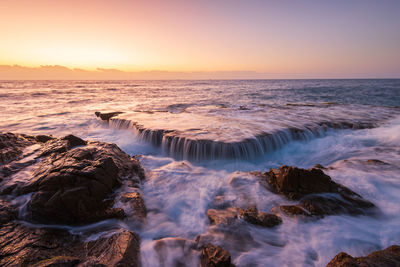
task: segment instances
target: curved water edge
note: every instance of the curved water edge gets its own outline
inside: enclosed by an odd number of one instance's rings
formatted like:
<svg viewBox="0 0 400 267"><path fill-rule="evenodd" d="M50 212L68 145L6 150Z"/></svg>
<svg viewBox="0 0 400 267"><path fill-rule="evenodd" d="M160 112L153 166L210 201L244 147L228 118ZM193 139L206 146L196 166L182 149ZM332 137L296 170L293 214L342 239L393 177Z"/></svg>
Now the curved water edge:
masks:
<svg viewBox="0 0 400 267"><path fill-rule="evenodd" d="M342 121L332 122L326 121L305 125L301 128L286 128L269 133L264 133L257 135L252 138L248 138L235 142L230 142L216 141L208 139L193 139L186 137L178 131L158 129L148 129L133 121L125 119L111 118L108 122L109 128L126 129L132 130L137 138L156 147L160 147L164 154L178 159L191 160L195 161L224 159L233 160L254 160L266 154L281 148L286 144L293 141L308 141L325 135L328 130L333 129L364 129L377 127L377 123L367 122L358 122Z"/></svg>

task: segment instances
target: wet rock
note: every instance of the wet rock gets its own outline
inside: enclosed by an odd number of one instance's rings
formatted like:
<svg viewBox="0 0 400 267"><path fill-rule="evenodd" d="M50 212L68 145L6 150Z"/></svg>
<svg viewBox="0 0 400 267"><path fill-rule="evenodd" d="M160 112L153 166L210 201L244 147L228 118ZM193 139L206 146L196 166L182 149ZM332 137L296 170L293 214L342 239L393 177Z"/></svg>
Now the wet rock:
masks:
<svg viewBox="0 0 400 267"><path fill-rule="evenodd" d="M282 223L282 219L276 215L263 212L259 212L256 207L257 206L252 206L247 209L239 209L238 212L238 217L244 220L249 223L260 226L265 227L273 227Z"/></svg>
<svg viewBox="0 0 400 267"><path fill-rule="evenodd" d="M57 256L52 258L44 260L43 260L33 265L33 267L72 267L76 266L80 263L80 259L76 257L70 256Z"/></svg>
<svg viewBox="0 0 400 267"><path fill-rule="evenodd" d="M232 207L221 210L211 209L207 210L207 215L209 219L211 224L215 224L217 225L221 224L226 225L230 225L234 223L237 218L237 208Z"/></svg>
<svg viewBox="0 0 400 267"><path fill-rule="evenodd" d="M18 214L17 209L14 207L9 203L4 200L0 199L0 227L5 224L11 221L16 219Z"/></svg>
<svg viewBox="0 0 400 267"><path fill-rule="evenodd" d="M307 170L294 167L282 166L278 169L272 169L265 174L264 178L274 192L281 194L292 200L300 200L299 205L290 206L286 206L282 208L276 208L287 214L294 215L314 215L318 216L331 215L345 213L354 215L367 214L375 211L375 205L369 201L364 199L359 195L351 190L335 182L320 169L315 168ZM306 210L306 212L301 211Z"/></svg>
<svg viewBox="0 0 400 267"><path fill-rule="evenodd" d="M92 241L85 244L86 255L89 257L87 258L85 263L80 266L92 266L96 265L109 266L140 266L140 242L139 237L136 233L129 231L125 230L121 232L116 234L115 234L110 237L106 238L101 238L95 241Z"/></svg>
<svg viewBox="0 0 400 267"><path fill-rule="evenodd" d="M368 164L383 165L390 165L390 164L380 160L374 159L370 159L365 162Z"/></svg>
<svg viewBox="0 0 400 267"><path fill-rule="evenodd" d="M316 164L316 166L315 164L313 168L320 169L326 169L323 165L319 164Z"/></svg>
<svg viewBox="0 0 400 267"><path fill-rule="evenodd" d="M83 146L87 144L87 142L80 138L73 135L68 135L64 137L63 136L62 140L66 140L68 143L69 148L72 148L78 146Z"/></svg>
<svg viewBox="0 0 400 267"><path fill-rule="evenodd" d="M372 253L365 257L361 257L355 258L343 252L342 252L337 255L328 263L327 267L340 267L344 266L349 267L361 267L374 266L385 267L400 266L400 246L394 245L383 250L377 251Z"/></svg>
<svg viewBox="0 0 400 267"><path fill-rule="evenodd" d="M140 260L139 239L136 233L125 230L119 233L114 234L109 237L103 237L95 241L85 242L78 236L70 235L68 231L57 229L46 229L30 228L20 224L9 223L0 229L0 266L75 266L79 263L79 266L139 266Z"/></svg>
<svg viewBox="0 0 400 267"><path fill-rule="evenodd" d="M120 186L123 179L128 180L134 187L139 185L144 173L138 161L132 158L120 149L116 145L98 142L87 142L77 137L70 135L60 139L56 139L48 141L42 145L42 153L37 157L41 160L33 170L31 179L26 184L18 185L17 188L11 187L18 194L33 193L27 205L27 213L25 218L32 221L46 223L55 223L78 224L88 223L108 218L123 218L125 214L122 209L114 209L112 195L116 187Z"/></svg>
<svg viewBox="0 0 400 267"><path fill-rule="evenodd" d="M289 199L297 200L309 194L329 192L338 192L338 184L332 181L328 175L324 174L322 170L318 169L311 169L307 170L291 166L284 166L286 165L280 167L280 169L271 169L267 174L267 182L275 192L285 195Z"/></svg>
<svg viewBox="0 0 400 267"><path fill-rule="evenodd" d="M222 247L210 244L206 244L203 248L201 252L201 266L204 267L229 267L233 266L231 263L231 258L230 253L222 248Z"/></svg>
<svg viewBox="0 0 400 267"><path fill-rule="evenodd" d="M46 143L47 141L54 140L55 138L51 136L45 135L38 135L36 136L35 137L36 141L40 142L41 143Z"/></svg>
<svg viewBox="0 0 400 267"><path fill-rule="evenodd" d="M113 112L107 113L95 112L95 114L96 116L102 118L100 119L105 120L107 121L111 119L111 118L123 113L124 112Z"/></svg>
<svg viewBox="0 0 400 267"><path fill-rule="evenodd" d="M247 209L243 209L234 207L227 208L222 210L210 209L206 212L211 224L220 225L231 225L236 222L237 219L241 219L251 224L260 226L265 227L272 227L278 225L282 223L282 219L276 215L263 212L259 212L255 206L252 206Z"/></svg>
<svg viewBox="0 0 400 267"><path fill-rule="evenodd" d="M270 210L275 213L281 213L281 212L286 215L293 216L291 215L298 216L311 216L311 213L299 205L280 205L282 206L274 207Z"/></svg>
<svg viewBox="0 0 400 267"><path fill-rule="evenodd" d="M121 196L121 202L125 203L129 203L130 207L131 208L133 212L133 216L137 218L138 220L142 221L146 218L147 212L146 207L144 201L142 197L139 193L135 192L131 192L133 193L126 193Z"/></svg>
<svg viewBox="0 0 400 267"><path fill-rule="evenodd" d="M21 135L10 133L0 133L0 165L3 165L17 159L23 153L23 149L28 146L33 144L34 143L30 140L26 138Z"/></svg>

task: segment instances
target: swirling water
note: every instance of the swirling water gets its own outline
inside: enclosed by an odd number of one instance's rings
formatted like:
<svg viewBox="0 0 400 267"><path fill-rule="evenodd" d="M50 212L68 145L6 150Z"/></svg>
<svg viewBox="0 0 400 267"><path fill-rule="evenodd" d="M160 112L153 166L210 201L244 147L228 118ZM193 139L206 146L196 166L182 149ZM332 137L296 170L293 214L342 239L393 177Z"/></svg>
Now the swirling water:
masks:
<svg viewBox="0 0 400 267"><path fill-rule="evenodd" d="M61 136L72 133L84 138L117 143L128 154L137 155L146 170L147 180L141 185L148 212L147 224L142 228L128 222L114 222L138 232L141 237L142 265L147 266L171 266L183 260L188 267L197 264L197 253L189 253L175 244L171 237L211 241L229 250L236 266L323 266L340 251L345 251L357 257L400 242L400 80L257 80L253 81L11 81L0 82L0 130L34 134L50 134ZM245 207L254 204L263 212L276 205L291 202L263 188L255 178L246 172L256 170L264 171L285 164L308 168L318 163L330 168L327 173L334 179L375 203L383 213L380 217L352 216L329 216L320 220L304 222L286 216L282 225L271 230L243 224L241 231L248 233L243 237L222 234L209 224L205 211L214 204L215 196L222 194L236 206ZM213 151L200 157L192 157L173 149L155 145L131 128L125 129L114 128L94 117L94 111L123 111L122 118L132 121L149 130L164 130L177 136L200 142L208 140L230 144L267 133L272 134L290 129L311 130L304 138L281 137L270 140L280 143L272 150L267 150L250 157L213 157ZM166 245L162 255L154 248L161 238ZM380 165L368 163L369 158L380 160L388 164ZM71 231L86 231L80 228Z"/></svg>

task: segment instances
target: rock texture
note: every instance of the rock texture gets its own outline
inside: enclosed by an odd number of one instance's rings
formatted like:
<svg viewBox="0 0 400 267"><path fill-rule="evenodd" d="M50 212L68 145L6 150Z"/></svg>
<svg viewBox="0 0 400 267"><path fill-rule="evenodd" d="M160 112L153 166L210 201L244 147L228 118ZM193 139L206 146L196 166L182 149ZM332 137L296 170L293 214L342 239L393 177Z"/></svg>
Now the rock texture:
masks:
<svg viewBox="0 0 400 267"><path fill-rule="evenodd" d="M279 210L286 214L310 216L320 216L344 213L355 215L362 214L366 214L374 210L375 205L369 201L364 199L359 195L346 187L335 182L320 169L314 168L308 170L290 166L281 166L280 169L273 169L261 176L267 183L273 192L283 195L291 200L301 200L298 205L289 206L287 205L274 208L275 212Z"/></svg>
<svg viewBox="0 0 400 267"><path fill-rule="evenodd" d="M87 142L77 137L70 135L60 139L48 141L43 148L41 154L41 161L33 173L32 179L18 190L19 194L33 193L27 207L27 219L34 221L46 223L58 223L77 224L88 223L108 218L120 218L124 217L123 209L112 209L113 201L108 199L116 187L120 186L125 176L136 174L133 178L139 183L139 175L137 171L140 167L137 161L131 158L115 145L97 142Z"/></svg>
<svg viewBox="0 0 400 267"><path fill-rule="evenodd" d="M251 224L264 227L273 227L278 225L282 223L282 219L277 215L263 212L259 212L255 206L251 206L247 209L244 209L233 207L228 208L220 210L210 209L206 212L211 224L220 225L218 224L227 225L231 225L235 223L237 219L241 219Z"/></svg>
<svg viewBox="0 0 400 267"><path fill-rule="evenodd" d="M328 263L327 267L391 267L400 266L400 246L394 245L383 250L374 252L365 257L361 257L355 258L343 252L342 252L337 255Z"/></svg>
<svg viewBox="0 0 400 267"><path fill-rule="evenodd" d="M95 227L77 236L62 228L51 226L36 228L34 223L72 225L79 225L98 222L107 218L121 218L125 216L124 210L113 207L115 201L123 198L142 219L146 216L146 209L140 193L118 197L116 189L123 185L139 191L138 187L144 177L144 172L138 161L125 153L114 144L86 141L70 134L60 139L49 136L32 136L8 133L0 135L0 258L0 266L140 266L140 242L137 233L121 229L116 225L104 227ZM86 242L85 238L94 234L100 236L97 240ZM26 200L26 206L21 209ZM31 224L19 221L27 221Z"/></svg>
<svg viewBox="0 0 400 267"><path fill-rule="evenodd" d="M63 230L57 229L40 229L30 228L20 224L10 223L0 229L0 266L76 266L79 264L81 266L139 266L139 238L135 233L128 231L124 231L114 234L109 237L99 238L97 241L85 242L78 236L74 236Z"/></svg>
<svg viewBox="0 0 400 267"><path fill-rule="evenodd" d="M201 252L201 266L204 267L229 267L233 266L231 263L231 257L229 252L225 250L221 247L210 244L206 244L203 248Z"/></svg>

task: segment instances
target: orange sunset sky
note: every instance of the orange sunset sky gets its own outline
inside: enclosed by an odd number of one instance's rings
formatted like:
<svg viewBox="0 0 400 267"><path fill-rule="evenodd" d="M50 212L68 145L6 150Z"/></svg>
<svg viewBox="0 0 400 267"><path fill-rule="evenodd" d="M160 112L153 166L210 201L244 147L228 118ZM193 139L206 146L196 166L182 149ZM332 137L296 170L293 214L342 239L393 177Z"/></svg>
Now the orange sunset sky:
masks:
<svg viewBox="0 0 400 267"><path fill-rule="evenodd" d="M208 78L268 78L400 78L400 0L339 0L335 1L305 0L256 1L252 0L185 1L85 0L1 0L0 5L0 79L47 78L97 78L101 77L122 78L168 78L195 77ZM98 70L98 68L123 70L121 72ZM57 65L67 67L39 67L47 65ZM152 70L166 71L161 74Z"/></svg>

